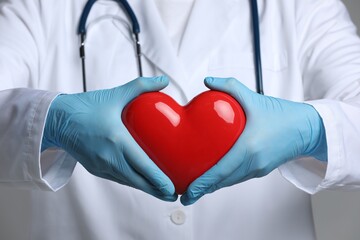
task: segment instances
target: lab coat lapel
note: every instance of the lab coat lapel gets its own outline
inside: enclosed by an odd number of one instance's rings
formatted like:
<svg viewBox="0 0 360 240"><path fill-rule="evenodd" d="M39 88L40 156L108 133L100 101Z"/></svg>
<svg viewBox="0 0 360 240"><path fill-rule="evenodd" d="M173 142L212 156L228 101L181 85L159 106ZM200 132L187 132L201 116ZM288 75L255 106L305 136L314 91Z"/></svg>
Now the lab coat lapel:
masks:
<svg viewBox="0 0 360 240"><path fill-rule="evenodd" d="M185 70L189 73L189 77L196 73L197 69L201 69L201 64L203 64L212 52L217 47L224 36L232 21L238 13L240 15L239 8L240 2L236 0L196 0L194 4L193 9L188 22L187 27L184 33L179 52L179 57L184 65Z"/></svg>
<svg viewBox="0 0 360 240"><path fill-rule="evenodd" d="M187 78L186 74L181 63L180 63L174 48L167 33L163 22L155 4L152 0L140 0L136 2L136 13L141 27L141 31L140 40L142 44L142 51L143 57L145 57L149 60L162 71L172 79L176 81L180 86L183 80Z"/></svg>

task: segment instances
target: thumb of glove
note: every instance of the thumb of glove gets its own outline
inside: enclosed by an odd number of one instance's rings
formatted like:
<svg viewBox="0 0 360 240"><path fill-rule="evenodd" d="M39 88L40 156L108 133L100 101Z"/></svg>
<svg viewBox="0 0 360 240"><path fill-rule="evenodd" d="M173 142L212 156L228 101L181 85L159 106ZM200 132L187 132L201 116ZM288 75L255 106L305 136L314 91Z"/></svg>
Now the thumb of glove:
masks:
<svg viewBox="0 0 360 240"><path fill-rule="evenodd" d="M204 83L209 89L214 90L221 91L229 94L237 100L245 110L247 109L251 109L251 105L254 101L257 96L258 95L249 89L243 84L241 82L234 78L220 78L208 77L204 79Z"/></svg>
<svg viewBox="0 0 360 240"><path fill-rule="evenodd" d="M141 77L127 83L117 88L116 87L115 94L118 96L126 103L129 102L139 95L146 92L158 91L164 88L169 84L169 79L165 76L160 76L156 77L150 77L152 78Z"/></svg>

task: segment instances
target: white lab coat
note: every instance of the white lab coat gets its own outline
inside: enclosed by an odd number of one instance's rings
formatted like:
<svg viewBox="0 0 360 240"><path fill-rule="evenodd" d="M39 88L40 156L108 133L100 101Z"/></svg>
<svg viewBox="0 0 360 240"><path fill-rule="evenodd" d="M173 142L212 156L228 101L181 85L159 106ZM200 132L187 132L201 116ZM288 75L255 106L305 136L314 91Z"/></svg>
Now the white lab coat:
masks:
<svg viewBox="0 0 360 240"><path fill-rule="evenodd" d="M360 41L342 3L338 0L260 0L262 48L265 94L298 102L306 101L316 108L324 121L328 146L328 164L310 158L294 160L264 178L251 180L207 195L194 205L185 208L179 202L171 203L163 202L140 191L92 176L71 157L58 148L39 153L44 122L49 105L58 92L71 93L82 91L81 64L78 53L79 41L76 30L85 0L1 0L0 5L0 89L0 177L0 239L72 240L85 239L149 239L196 240L200 239L299 240L314 240L315 236L309 194L324 189L358 189L360 181ZM153 0L129 0L141 25L141 36L145 76L165 74L171 78L170 86L164 90L183 105L205 89L202 79L206 76L235 77L254 90L255 86L249 0L196 0L178 52L173 49ZM88 21L87 56L88 90L107 88L121 85L137 77L137 66L129 23L126 16L113 1L101 0L95 4Z"/></svg>

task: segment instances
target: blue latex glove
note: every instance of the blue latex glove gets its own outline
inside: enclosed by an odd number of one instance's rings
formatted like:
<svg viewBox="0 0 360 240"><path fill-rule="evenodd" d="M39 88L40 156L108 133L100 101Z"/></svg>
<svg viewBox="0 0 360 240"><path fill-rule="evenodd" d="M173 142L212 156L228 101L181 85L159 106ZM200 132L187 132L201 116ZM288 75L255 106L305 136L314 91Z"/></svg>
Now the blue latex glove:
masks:
<svg viewBox="0 0 360 240"><path fill-rule="evenodd" d="M251 91L237 80L232 78L226 79L206 78L205 85L211 89L225 92L233 96L242 106L245 112L247 118L247 122L244 131L232 148L217 164L192 183L185 194L181 198L181 202L185 205L192 204L205 194L211 193L221 188L229 186L243 182L252 178L257 178L265 176L276 168L290 160L303 156L312 156L320 160L327 161L327 148L325 132L322 120L318 113L311 105L293 102L276 98L260 95Z"/></svg>
<svg viewBox="0 0 360 240"><path fill-rule="evenodd" d="M163 173L137 144L121 121L121 114L124 107L133 99L142 93L152 91L157 91L169 85L167 77L159 77L155 78L140 78L116 88L76 94L61 95L54 99L50 107L45 126L42 147L42 151L49 147L58 147L63 149L70 154L87 169L90 173L99 177L111 180L118 183L136 188L152 195L160 199L168 201L175 201L177 197L174 186L170 179Z"/></svg>

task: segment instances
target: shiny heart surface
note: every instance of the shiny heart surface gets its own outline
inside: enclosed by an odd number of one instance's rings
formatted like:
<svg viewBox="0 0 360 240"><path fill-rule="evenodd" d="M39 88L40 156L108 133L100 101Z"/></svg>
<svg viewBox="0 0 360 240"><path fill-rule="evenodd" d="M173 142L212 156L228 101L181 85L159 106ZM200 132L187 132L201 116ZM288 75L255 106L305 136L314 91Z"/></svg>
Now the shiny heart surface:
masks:
<svg viewBox="0 0 360 240"><path fill-rule="evenodd" d="M163 93L157 92L142 94L127 105L122 114L122 120L126 127L137 142L147 154L157 165L173 182L177 193L181 194L185 192L190 183L200 176L214 165L229 151L240 135L245 127L246 119L243 109L235 99L225 93L216 91L206 91L197 96L186 106L181 106L169 96Z"/></svg>

